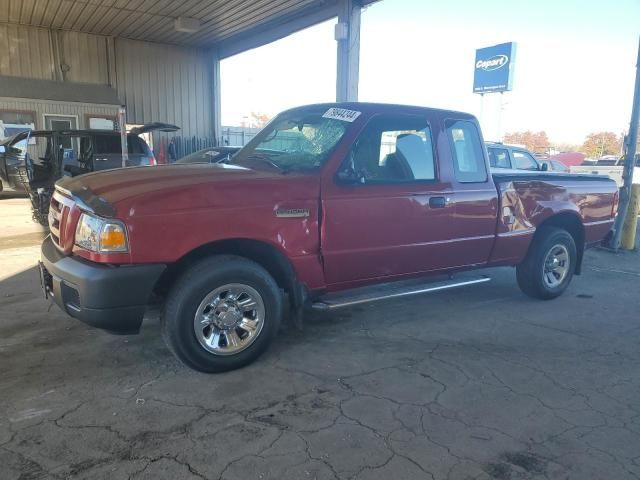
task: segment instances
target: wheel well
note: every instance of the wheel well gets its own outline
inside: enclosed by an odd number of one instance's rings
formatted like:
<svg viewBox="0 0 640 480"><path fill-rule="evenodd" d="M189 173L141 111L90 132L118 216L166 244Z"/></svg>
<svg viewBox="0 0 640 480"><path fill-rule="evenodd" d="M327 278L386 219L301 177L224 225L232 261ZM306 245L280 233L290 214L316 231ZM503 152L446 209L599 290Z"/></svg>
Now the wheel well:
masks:
<svg viewBox="0 0 640 480"><path fill-rule="evenodd" d="M578 259L575 272L578 276L581 272L581 269L585 243L585 236L584 227L580 218L576 213L568 212L562 212L552 216L543 221L536 229L536 234L543 226L552 226L566 230L573 238L576 248Z"/></svg>
<svg viewBox="0 0 640 480"><path fill-rule="evenodd" d="M235 255L249 259L261 265L274 279L278 285L282 289L289 295L290 301L294 306L301 305L304 300L301 285L297 280L294 269L288 259L274 247L264 242L248 239L228 239L203 245L193 250L168 267L158 281L154 290L156 294L164 297L174 282L183 272L203 258L214 255Z"/></svg>

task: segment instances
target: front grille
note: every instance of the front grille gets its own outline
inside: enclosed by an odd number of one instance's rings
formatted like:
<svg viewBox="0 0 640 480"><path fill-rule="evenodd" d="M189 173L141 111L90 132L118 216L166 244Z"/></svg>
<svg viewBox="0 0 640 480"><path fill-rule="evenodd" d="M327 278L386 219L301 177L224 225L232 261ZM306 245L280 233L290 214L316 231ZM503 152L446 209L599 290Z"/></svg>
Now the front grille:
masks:
<svg viewBox="0 0 640 480"><path fill-rule="evenodd" d="M68 219L69 213L74 203L73 200L63 195L58 191L56 190L52 197L50 206L48 220L51 237L56 247L63 251L66 239L64 239L66 222Z"/></svg>

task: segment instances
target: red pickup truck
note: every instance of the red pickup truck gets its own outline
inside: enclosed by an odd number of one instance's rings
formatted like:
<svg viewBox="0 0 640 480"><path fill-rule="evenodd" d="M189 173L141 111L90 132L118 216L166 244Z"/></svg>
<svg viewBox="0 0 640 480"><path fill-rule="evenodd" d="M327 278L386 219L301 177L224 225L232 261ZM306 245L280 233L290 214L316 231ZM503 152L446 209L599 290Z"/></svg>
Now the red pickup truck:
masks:
<svg viewBox="0 0 640 480"><path fill-rule="evenodd" d="M212 165L168 165L155 168L136 167L88 174L58 181L49 214L51 233L43 243L40 272L44 289L67 314L96 327L116 333L138 333L148 303L163 300L162 333L170 349L187 365L200 371L215 372L238 368L256 359L274 338L286 308L293 319L300 319L304 307L331 309L370 301L478 283L489 279L457 272L491 266L515 266L520 289L534 298L549 299L559 296L580 269L585 247L600 242L609 233L617 208L617 184L606 177L536 172L490 174L486 151L477 120L470 114L418 107L357 103L304 106L281 113L227 163Z"/></svg>

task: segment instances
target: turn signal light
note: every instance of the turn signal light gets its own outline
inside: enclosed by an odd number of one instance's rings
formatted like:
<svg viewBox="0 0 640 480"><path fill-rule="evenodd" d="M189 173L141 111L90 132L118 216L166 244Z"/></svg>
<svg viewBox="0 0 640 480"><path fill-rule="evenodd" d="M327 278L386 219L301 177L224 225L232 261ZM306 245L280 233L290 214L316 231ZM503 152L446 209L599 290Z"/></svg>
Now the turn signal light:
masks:
<svg viewBox="0 0 640 480"><path fill-rule="evenodd" d="M127 245L126 236L123 228L117 224L106 224L101 233L100 242L101 250L106 251L126 251Z"/></svg>

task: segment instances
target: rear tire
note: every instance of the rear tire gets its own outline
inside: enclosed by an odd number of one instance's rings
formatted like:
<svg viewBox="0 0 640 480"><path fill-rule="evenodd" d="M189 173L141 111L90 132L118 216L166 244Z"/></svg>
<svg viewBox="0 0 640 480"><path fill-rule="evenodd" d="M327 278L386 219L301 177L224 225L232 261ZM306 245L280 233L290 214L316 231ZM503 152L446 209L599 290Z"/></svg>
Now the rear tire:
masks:
<svg viewBox="0 0 640 480"><path fill-rule="evenodd" d="M186 271L176 282L169 292L162 321L162 334L166 344L175 356L188 366L201 372L214 373L237 369L254 361L266 350L277 332L282 314L282 294L275 281L266 270L256 263L245 258L228 255L222 255L204 259Z"/></svg>
<svg viewBox="0 0 640 480"><path fill-rule="evenodd" d="M516 267L518 285L524 293L531 297L546 300L558 297L565 291L572 279L577 263L577 249L573 238L567 231L557 227L545 226L538 230L525 260Z"/></svg>

